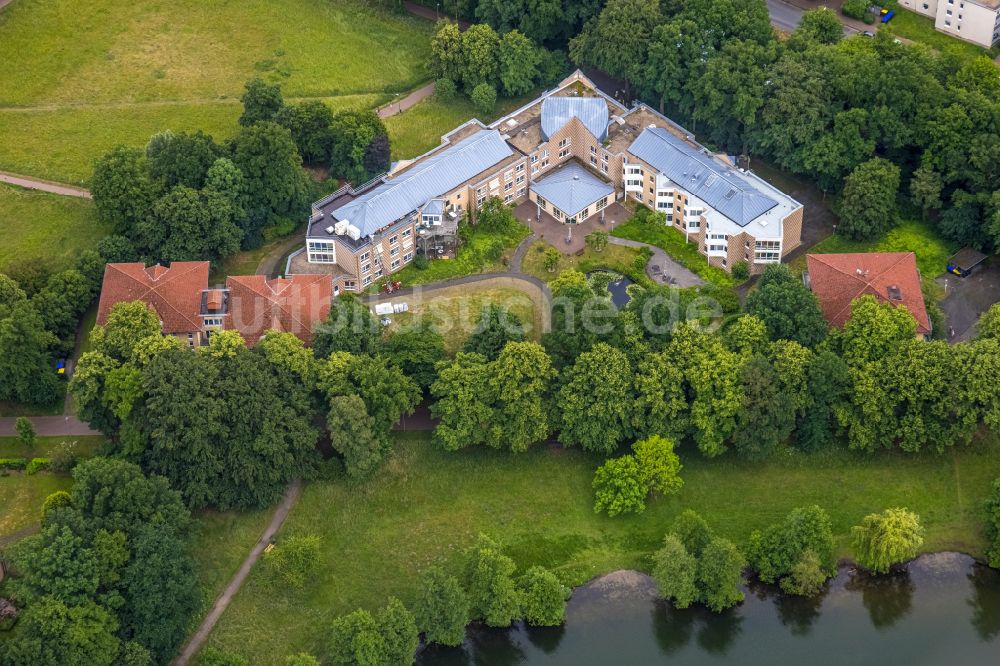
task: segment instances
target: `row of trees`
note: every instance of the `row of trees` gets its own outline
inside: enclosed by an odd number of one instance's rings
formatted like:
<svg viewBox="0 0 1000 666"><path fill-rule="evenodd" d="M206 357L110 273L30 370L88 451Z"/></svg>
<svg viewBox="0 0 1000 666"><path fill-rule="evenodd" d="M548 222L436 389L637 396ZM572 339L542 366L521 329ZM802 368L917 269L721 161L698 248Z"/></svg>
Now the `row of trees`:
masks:
<svg viewBox="0 0 1000 666"><path fill-rule="evenodd" d="M665 537L662 546L653 556L652 574L661 596L681 609L699 602L717 613L742 601L743 568L748 567L763 583L776 584L787 594L810 597L820 594L828 579L837 574L834 538L829 515L817 505L793 509L781 522L751 534L746 557L730 542L715 535L706 522L693 511L687 510L680 514ZM866 515L861 524L852 528L853 543L858 563L875 574L886 574L892 567L915 557L923 541L919 517L906 509L890 508L881 513Z"/></svg>
<svg viewBox="0 0 1000 666"><path fill-rule="evenodd" d="M557 626L562 624L570 591L554 574L543 567L535 565L516 577L516 566L497 541L480 534L478 541L467 554L467 560L460 579L437 566L423 572L412 614L398 599L391 598L387 606L374 613L360 609L334 620L328 643L328 652L331 663L348 665L362 663L397 664L401 666L411 664L422 633L426 644L457 646L464 641L466 624L477 619L492 627L507 627L523 617L531 626Z"/></svg>
<svg viewBox="0 0 1000 666"><path fill-rule="evenodd" d="M284 101L279 84L268 84L258 77L248 82L242 99L244 111L239 120L240 126L250 126L263 122L273 122L288 130L303 160L310 164L329 167L331 176L359 184L388 171L390 164L390 143L387 130L378 115L372 110L347 110L335 113L319 99L290 104Z"/></svg>
<svg viewBox="0 0 1000 666"><path fill-rule="evenodd" d="M106 259L102 254L94 251L81 252L74 267L53 273L28 271L23 284L4 274L0 274L0 400L17 402L30 405L50 405L62 395L63 387L55 367L56 359L70 354L74 347L77 322L98 293Z"/></svg>
<svg viewBox="0 0 1000 666"><path fill-rule="evenodd" d="M907 193L916 208L937 219L942 232L956 241L983 249L995 248L1000 237L1000 170L996 169L1000 140L1000 85L996 65L987 58L965 60L915 44L896 43L885 26L874 39L842 38L842 27L832 10L807 11L799 28L785 41L776 40L764 1L702 0L680 3L655 0L610 0L570 43L570 54L575 63L593 65L634 85L639 94L722 149L763 155L788 171L809 176L824 190L844 194L838 232L853 238L872 238L895 223L897 193Z"/></svg>
<svg viewBox="0 0 1000 666"><path fill-rule="evenodd" d="M733 320L718 335L706 331L696 322L685 322L662 332L636 324L638 319L657 319L641 289L621 313L591 290L582 274L564 273L551 284L558 309L601 313L598 333L553 313L553 331L545 339L545 346L522 342L508 345L493 362L477 354L463 354L438 366L438 380L431 385L432 411L441 421L435 433L436 442L448 449L480 444L520 451L558 431L558 441L609 456L624 442L657 435L695 444L706 457L732 450L751 458L765 457L786 441L810 451L844 437L852 448L870 451L896 445L906 451L939 450L969 440L980 422L997 429L1000 406L992 387L1000 377L999 343L985 325L978 340L957 345L916 340L914 320L908 311L864 297L855 302L848 324L827 336L814 296L782 267L774 267L748 302L750 312ZM951 379L958 375L965 379L957 387ZM587 341L593 344L573 356Z"/></svg>
<svg viewBox="0 0 1000 666"><path fill-rule="evenodd" d="M200 603L197 580L186 542L191 526L190 516L179 493L170 488L165 478L144 476L138 466L119 460L96 458L75 467L72 492L56 492L44 501L41 532L17 542L7 553L15 575L9 586L21 611L16 634L0 643L0 662L14 666L57 666L75 664L143 666L168 662L185 636L192 614Z"/></svg>

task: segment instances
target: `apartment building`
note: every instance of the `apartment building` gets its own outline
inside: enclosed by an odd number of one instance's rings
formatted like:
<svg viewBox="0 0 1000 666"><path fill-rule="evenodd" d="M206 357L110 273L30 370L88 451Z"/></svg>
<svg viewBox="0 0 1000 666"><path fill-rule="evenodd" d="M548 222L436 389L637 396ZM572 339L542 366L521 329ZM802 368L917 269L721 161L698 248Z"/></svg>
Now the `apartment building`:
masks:
<svg viewBox="0 0 1000 666"><path fill-rule="evenodd" d="M1000 0L900 0L900 6L933 19L936 29L953 36L976 44L988 49L1000 40Z"/></svg>
<svg viewBox="0 0 1000 666"><path fill-rule="evenodd" d="M803 206L749 172L735 168L732 158L711 154L683 128L643 104L627 108L595 87L579 70L551 90L489 126L473 119L443 137L441 145L416 159L395 164L389 174L357 189L344 188L313 204L304 249L289 260L288 274L325 272L333 275L335 292L361 290L410 263L418 251L426 251L419 241L453 233L461 216L474 214L487 198L498 197L512 206L529 200L536 204L537 216L548 215L569 226L601 218L605 207L627 198L665 213L668 221L686 235L713 264L730 271L735 262L746 261L753 273L777 261L800 244Z"/></svg>

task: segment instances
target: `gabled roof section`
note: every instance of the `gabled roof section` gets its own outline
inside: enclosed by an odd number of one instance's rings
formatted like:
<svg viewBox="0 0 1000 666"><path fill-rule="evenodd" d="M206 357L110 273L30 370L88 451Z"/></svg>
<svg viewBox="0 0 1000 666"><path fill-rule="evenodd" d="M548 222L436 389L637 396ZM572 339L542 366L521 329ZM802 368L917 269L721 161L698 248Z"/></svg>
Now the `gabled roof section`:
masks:
<svg viewBox="0 0 1000 666"><path fill-rule="evenodd" d="M190 333L202 331L202 320L200 316L202 293L208 286L209 261L197 262L174 262L168 266L156 265L147 268L142 262L106 264L99 304L97 323L103 326L115 304L138 300L143 301L156 312L162 323L162 333L167 334Z"/></svg>
<svg viewBox="0 0 1000 666"><path fill-rule="evenodd" d="M739 172L691 146L665 129L654 127L645 129L628 148L628 152L659 170L680 187L696 196L743 228L779 203L745 180Z"/></svg>
<svg viewBox="0 0 1000 666"><path fill-rule="evenodd" d="M502 139L498 130L481 130L409 167L402 173L332 212L334 219L348 221L360 230L362 238L368 236L420 207L429 200L451 190L514 154L512 148Z"/></svg>
<svg viewBox="0 0 1000 666"><path fill-rule="evenodd" d="M574 215L601 198L614 194L613 186L597 177L577 162L571 162L548 174L532 185L532 189L536 194L554 205L567 215Z"/></svg>
<svg viewBox="0 0 1000 666"><path fill-rule="evenodd" d="M900 253L807 254L807 266L810 286L816 295L825 319L831 326L842 327L851 316L851 303L860 296L871 295L880 301L907 308L915 319L917 332L925 335L931 332L931 324L926 310L914 252Z"/></svg>
<svg viewBox="0 0 1000 666"><path fill-rule="evenodd" d="M307 344L311 343L313 326L328 316L333 295L333 280L330 274L299 274L284 278L268 279L264 275L241 276L231 276L226 280L230 293L230 316L226 322L226 328L239 331L249 347L255 345L269 329L293 333Z"/></svg>
<svg viewBox="0 0 1000 666"><path fill-rule="evenodd" d="M544 137L547 140L574 118L577 118L598 141L603 141L607 134L609 119L609 113L606 101L599 97L573 97L551 96L545 98L542 103L541 114L541 126Z"/></svg>

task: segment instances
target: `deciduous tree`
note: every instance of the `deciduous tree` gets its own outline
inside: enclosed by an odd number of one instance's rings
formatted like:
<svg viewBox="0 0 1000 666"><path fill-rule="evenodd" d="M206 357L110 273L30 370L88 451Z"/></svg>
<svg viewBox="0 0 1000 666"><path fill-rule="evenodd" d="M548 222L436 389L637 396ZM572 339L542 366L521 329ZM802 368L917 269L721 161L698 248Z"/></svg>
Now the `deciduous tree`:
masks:
<svg viewBox="0 0 1000 666"><path fill-rule="evenodd" d="M923 531L918 515L902 508L890 508L879 514L869 514L863 520L861 525L852 528L853 543L859 564L875 573L887 573L892 566L915 557L923 541Z"/></svg>
<svg viewBox="0 0 1000 666"><path fill-rule="evenodd" d="M616 458L609 459L596 470L592 484L595 494L594 512L599 513L605 510L610 518L623 513L642 513L645 509L645 499L648 492L647 487L643 484L642 477L634 456L627 455Z"/></svg>
<svg viewBox="0 0 1000 666"><path fill-rule="evenodd" d="M464 641L466 624L469 620L469 601L459 581L438 567L433 567L422 574L417 600L414 607L414 614L418 630L423 633L426 642L450 646L458 646Z"/></svg>
<svg viewBox="0 0 1000 666"><path fill-rule="evenodd" d="M579 445L585 450L610 455L628 438L634 434L634 403L633 370L626 354L604 343L598 343L589 351L582 353L571 367L566 369L556 400L560 421L559 441L568 445Z"/></svg>
<svg viewBox="0 0 1000 666"><path fill-rule="evenodd" d="M532 626L558 626L564 623L565 616L566 602L570 595L570 589L561 583L559 579L554 573L543 567L537 565L528 569L518 580L518 585L522 601L525 620Z"/></svg>
<svg viewBox="0 0 1000 666"><path fill-rule="evenodd" d="M896 199L900 181L900 171L897 166L882 158L873 158L855 168L846 179L842 196L837 207L841 222L837 229L838 233L852 240L870 240L878 237L896 225L898 218Z"/></svg>

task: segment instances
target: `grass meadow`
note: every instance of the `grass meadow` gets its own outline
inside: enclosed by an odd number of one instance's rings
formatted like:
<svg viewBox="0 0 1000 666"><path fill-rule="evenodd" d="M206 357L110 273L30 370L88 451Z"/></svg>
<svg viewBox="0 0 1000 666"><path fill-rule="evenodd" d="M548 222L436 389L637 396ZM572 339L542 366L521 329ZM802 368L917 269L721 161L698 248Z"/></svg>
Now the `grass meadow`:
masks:
<svg viewBox="0 0 1000 666"><path fill-rule="evenodd" d="M208 3L197 0L152 0L139 3L120 0L19 0L0 12L0 151L0 169L77 183L88 182L92 160L117 143L143 145L150 134L164 129L185 130L202 129L221 139L234 132L244 83L255 75L281 84L286 98L322 98L336 108L369 108L425 81L431 22L400 14L392 14L360 0L317 2L310 0L219 0Z"/></svg>
<svg viewBox="0 0 1000 666"><path fill-rule="evenodd" d="M745 545L751 531L776 522L794 507L816 503L830 512L840 555L850 556L849 529L866 514L899 505L918 512L927 531L923 551L957 550L982 556L984 543L980 505L993 479L1000 474L1000 448L994 438L945 454L909 455L896 452L867 456L836 450L807 455L792 452L764 462L750 462L730 456L710 461L689 450L682 451L684 487L676 497L651 500L644 514L611 518L593 513L592 475L601 460L577 450L540 446L520 455L482 449L449 453L434 448L427 433L397 435L397 451L373 481L356 485L343 480L310 482L277 539L296 534L316 534L322 537L322 558L312 579L301 589L288 589L272 581L265 567L256 567L213 633L209 645L245 655L252 663L281 664L286 655L305 650L323 658L330 620L357 607L379 608L390 594L412 603L420 572L434 564L458 567L464 551L482 531L501 539L521 569L538 563L553 569L566 583L576 585L605 572L625 568L649 570L651 555L676 514L688 507L697 510L722 535Z"/></svg>
<svg viewBox="0 0 1000 666"><path fill-rule="evenodd" d="M90 200L55 195L0 183L0 273L26 258L37 258L55 270L69 268L79 251L94 248L101 237L110 231L98 222L94 205Z"/></svg>

